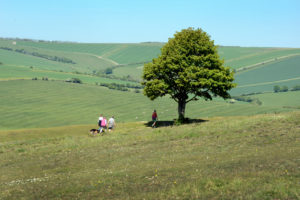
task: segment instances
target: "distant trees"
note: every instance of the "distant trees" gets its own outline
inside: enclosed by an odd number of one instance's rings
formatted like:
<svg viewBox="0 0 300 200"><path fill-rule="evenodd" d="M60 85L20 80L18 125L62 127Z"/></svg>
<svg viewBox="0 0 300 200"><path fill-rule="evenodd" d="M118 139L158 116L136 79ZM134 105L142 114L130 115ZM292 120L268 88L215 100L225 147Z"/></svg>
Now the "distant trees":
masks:
<svg viewBox="0 0 300 200"><path fill-rule="evenodd" d="M70 78L72 79L68 79L64 82L68 82L75 83L82 84L82 81L78 78Z"/></svg>
<svg viewBox="0 0 300 200"><path fill-rule="evenodd" d="M289 91L288 86L283 86L275 85L273 88L273 89L275 93L280 92L285 92ZM300 89L300 85L296 85L294 86L289 90L292 91L299 91Z"/></svg>
<svg viewBox="0 0 300 200"><path fill-rule="evenodd" d="M283 86L275 85L273 88L273 90L275 93L280 92L287 92L288 90L288 86Z"/></svg>
<svg viewBox="0 0 300 200"><path fill-rule="evenodd" d="M143 87L142 85L138 85L126 84L110 83L100 83L99 85L104 87L106 87L110 89L124 91L129 91L129 88L134 89L135 89L134 92L136 93L140 93L139 89L142 89ZM97 82L96 84L97 86L98 84Z"/></svg>
<svg viewBox="0 0 300 200"><path fill-rule="evenodd" d="M250 103L258 105L262 105L262 102L257 98L252 98L249 96L233 96L232 99L239 101L247 102Z"/></svg>
<svg viewBox="0 0 300 200"><path fill-rule="evenodd" d="M104 71L105 74L112 74L113 73L113 69L111 68L106 68Z"/></svg>
<svg viewBox="0 0 300 200"><path fill-rule="evenodd" d="M63 57L54 56L43 54L36 52L30 52L23 49L15 49L15 50L11 48L7 47L0 47L0 49L6 50L9 51L14 51L20 53L29 55L42 58L47 59L53 61L66 63L75 64L77 63L74 62L70 59Z"/></svg>
<svg viewBox="0 0 300 200"><path fill-rule="evenodd" d="M292 91L296 91L300 90L300 85L295 85L297 86L293 86L291 90Z"/></svg>
<svg viewBox="0 0 300 200"><path fill-rule="evenodd" d="M273 88L274 92L276 93L280 91L280 86L279 85L275 85Z"/></svg>

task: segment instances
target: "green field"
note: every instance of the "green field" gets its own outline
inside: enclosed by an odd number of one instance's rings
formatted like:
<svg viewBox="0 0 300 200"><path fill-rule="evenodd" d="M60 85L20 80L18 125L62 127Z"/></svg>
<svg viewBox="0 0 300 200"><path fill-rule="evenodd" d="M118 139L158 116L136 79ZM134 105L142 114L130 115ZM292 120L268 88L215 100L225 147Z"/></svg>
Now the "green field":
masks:
<svg viewBox="0 0 300 200"><path fill-rule="evenodd" d="M291 56L296 55L300 55L300 49L296 48L295 49L287 48L269 48L247 47L225 47L221 46L223 47L219 47L219 55L225 60L225 64L228 65L233 68L236 69L253 65L258 64L267 63L273 61L279 60L282 58Z"/></svg>
<svg viewBox="0 0 300 200"><path fill-rule="evenodd" d="M99 44L71 43L57 42L14 40L0 39L0 47L5 47L13 49L24 49L29 52L36 52L52 56L64 57L70 59L77 64L72 64L53 61L33 56L6 50L0 48L0 62L6 66L23 67L30 67L36 70L66 72L77 72L91 74L95 72L101 72L108 68L113 68L113 75L119 77L129 77L135 80L141 80L143 63L148 62L159 55L163 43L116 44ZM225 64L238 71L235 78L239 88L232 91L234 95L253 92L272 91L273 83L281 83L290 86L300 84L299 79L295 79L299 68L298 66L300 49L284 48L268 48L246 47L228 47L220 46L219 51L220 57L224 59ZM12 77L12 75L6 76L5 68L0 68L0 72L3 78L11 79L16 78L25 78L21 76ZM98 81L84 81L88 83L103 82L98 79ZM266 77L268 75L274 70L274 76ZM239 71L240 69L251 67L247 70ZM31 77L39 77L38 73ZM12 42L16 42L15 46ZM56 74L53 79L58 76ZM43 76L46 76L43 71Z"/></svg>
<svg viewBox="0 0 300 200"><path fill-rule="evenodd" d="M114 68L113 73L114 77L126 77L131 79L140 80L144 62L148 62L159 54L162 43L116 44L91 44L16 40L16 44L13 44L14 40L0 39L0 47L5 47L13 49L24 49L28 52L37 52L42 54L69 58L77 64L63 63L0 48L0 87L1 93L6 95L0 99L2 109L0 110L1 118L0 129L12 129L71 125L91 123L102 112L107 115L117 115L119 121L147 121L152 110L157 108L161 120L172 120L177 117L177 105L168 97L152 102L142 95L132 92L122 92L96 86L97 83L139 84L128 80L122 81L113 77L107 78L91 76L92 73L100 71L110 67ZM290 87L300 85L299 70L300 56L295 56L300 49L274 48L226 47L219 47L220 56L225 59L225 63L238 70L234 78L238 87L231 91L231 95L238 95L259 92L272 92L274 85L286 85ZM274 112L284 112L297 109L298 101L288 102L292 105L272 106L272 100L267 98L269 102L264 101L262 106L241 102L231 104L220 99L209 102L201 101L189 103L186 115L191 118L218 116L251 115ZM78 78L84 82L83 86L60 82L71 78ZM52 81L31 81L35 76L40 80L45 77ZM246 70L239 70L248 66L253 66ZM13 81L13 80L25 79L29 81ZM40 101L32 101L32 99L40 99ZM265 99L261 95L258 99ZM281 97L283 102L285 97ZM12 119L16 119L17 124Z"/></svg>
<svg viewBox="0 0 300 200"><path fill-rule="evenodd" d="M293 56L293 57L286 59L281 60L274 63L266 64L256 68L243 71L237 73L235 77L235 82L239 84L236 89L233 89L232 94L245 94L255 92L273 91L274 85L281 85L279 86L285 85L291 88L296 85L300 85L300 56Z"/></svg>
<svg viewBox="0 0 300 200"><path fill-rule="evenodd" d="M230 92L235 96L256 92L262 93L245 97L257 100L252 103L217 98L212 101L199 100L188 104L186 110L186 117L193 119L195 123L178 126L172 126L178 114L176 102L167 97L151 101L141 93L131 89L127 92L109 89L98 85L102 83L111 83L139 85L135 80L140 80L144 63L150 61L158 55L164 43L112 44L92 44L0 39L0 199L300 199L299 181L300 173L300 146L299 142L300 124L300 91L273 93L273 85L293 87L300 84L300 49L241 47L220 47L219 52L226 64L236 70L235 79L237 87ZM101 113L108 118L114 114L117 124L116 130L103 136L90 136L89 129L97 127L97 119ZM67 58L75 63L66 63L33 56L34 52L52 57ZM153 109L158 111L158 129L153 129L148 127ZM101 73L108 68L113 68L112 77L95 76L95 73ZM73 78L79 78L84 84L69 83L64 81ZM15 49L23 49L28 54L18 53ZM47 77L48 81L41 79Z"/></svg>
<svg viewBox="0 0 300 200"><path fill-rule="evenodd" d="M116 130L103 136L90 137L87 130L94 125L68 126L57 128L17 130L9 131L0 131L0 199L300 199L299 183L300 169L300 142L299 138L300 112L290 112L292 113L263 115L247 117L205 118L205 122L175 127L161 127L156 129L148 128L141 122L123 124L119 123Z"/></svg>
<svg viewBox="0 0 300 200"><path fill-rule="evenodd" d="M73 78L79 78L84 83L95 85L97 83L112 83L125 84L138 85L140 84L136 82L126 81L115 79L100 77L88 75L72 73L53 71L42 70L36 69L32 69L27 67L21 66L8 65L4 64L6 65L0 65L0 70L1 72L0 77L0 81L3 80L10 80L27 79L31 79L35 77L36 77L41 80L43 77L47 77L50 80L59 80L64 81Z"/></svg>
<svg viewBox="0 0 300 200"><path fill-rule="evenodd" d="M171 99L167 97L159 99L155 101L151 101L140 93L117 91L94 85L86 84L76 84L57 81L27 80L17 80L15 81L0 81L0 93L6 95L1 95L0 102L0 129L12 129L35 128L60 126L82 124L96 124L98 115L101 113L108 117L114 114L118 122L141 121L146 121L150 120L153 109L158 109L159 119L165 121L171 121L177 117L177 104ZM216 99L212 101L203 101L192 102L187 105L186 116L192 118L219 116L250 115L265 113L284 112L294 110L293 108L269 105L267 101L261 106L243 102L237 102L232 104L220 99ZM293 98L290 100L295 106L299 102L297 98ZM299 95L300 92L288 92L292 95Z"/></svg>

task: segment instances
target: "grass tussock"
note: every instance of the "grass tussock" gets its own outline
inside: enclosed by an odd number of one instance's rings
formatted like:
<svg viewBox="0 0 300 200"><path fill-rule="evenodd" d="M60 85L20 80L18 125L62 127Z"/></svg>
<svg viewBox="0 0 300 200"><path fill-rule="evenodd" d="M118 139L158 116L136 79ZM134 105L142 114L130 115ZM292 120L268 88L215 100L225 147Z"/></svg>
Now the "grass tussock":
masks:
<svg viewBox="0 0 300 200"><path fill-rule="evenodd" d="M299 199L300 161L300 112L281 114L263 115L248 117L207 118L205 122L178 126L167 126L154 129L148 127L143 123L129 123L119 124L114 132L106 133L102 136L90 136L88 132L91 126L86 125L44 129L29 129L14 131L0 131L0 199Z"/></svg>

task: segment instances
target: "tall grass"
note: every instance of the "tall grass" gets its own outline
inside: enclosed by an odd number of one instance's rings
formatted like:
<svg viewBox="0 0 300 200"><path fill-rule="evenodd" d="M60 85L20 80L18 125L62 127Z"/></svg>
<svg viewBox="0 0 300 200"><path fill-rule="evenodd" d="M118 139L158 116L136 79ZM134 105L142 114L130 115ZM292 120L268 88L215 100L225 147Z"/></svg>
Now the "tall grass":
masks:
<svg viewBox="0 0 300 200"><path fill-rule="evenodd" d="M162 127L155 129L148 128L142 123L119 123L116 130L103 136L88 137L88 131L91 125L73 126L44 129L32 129L13 131L0 131L0 171L0 198L7 199L300 199L299 183L300 163L299 157L300 149L299 138L300 112L291 113L266 115L247 117L205 118L206 122L175 127Z"/></svg>

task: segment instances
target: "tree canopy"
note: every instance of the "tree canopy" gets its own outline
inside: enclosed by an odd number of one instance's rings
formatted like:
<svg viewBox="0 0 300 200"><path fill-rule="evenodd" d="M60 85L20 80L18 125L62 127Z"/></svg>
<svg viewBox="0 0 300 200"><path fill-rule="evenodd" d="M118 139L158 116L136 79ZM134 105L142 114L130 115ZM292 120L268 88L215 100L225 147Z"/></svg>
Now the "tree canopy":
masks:
<svg viewBox="0 0 300 200"><path fill-rule="evenodd" d="M216 47L208 34L201 29L188 28L174 34L174 38L169 38L168 42L162 47L160 55L151 62L144 65L143 78L142 84L145 86L144 90L144 94L152 100L169 94L178 104L178 108L179 120L184 120L186 103L197 100L202 97L206 100L212 100L212 97L220 96L225 99L230 98L229 90L235 87L234 81L234 72L228 67L224 67L224 61L219 58Z"/></svg>

